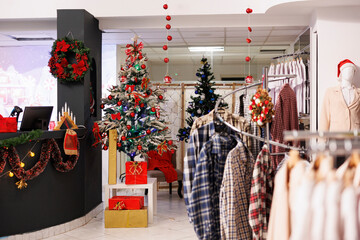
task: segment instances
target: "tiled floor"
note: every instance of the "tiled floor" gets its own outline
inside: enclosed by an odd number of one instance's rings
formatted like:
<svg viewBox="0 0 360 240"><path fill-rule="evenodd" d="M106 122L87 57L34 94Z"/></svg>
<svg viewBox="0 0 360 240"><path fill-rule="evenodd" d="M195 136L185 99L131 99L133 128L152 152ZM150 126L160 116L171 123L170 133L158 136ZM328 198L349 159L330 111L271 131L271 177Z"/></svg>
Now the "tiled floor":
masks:
<svg viewBox="0 0 360 240"><path fill-rule="evenodd" d="M184 240L197 239L192 226L188 221L184 200L179 198L177 194L169 195L168 192L158 192L158 205L157 214L154 218L154 223L149 225L148 228L122 228L104 229L103 212L93 219L87 224L79 228L54 237L48 238L46 239L57 240L77 240L81 239L85 240L113 240L117 239L136 240L142 239L143 240L151 239L158 240Z"/></svg>

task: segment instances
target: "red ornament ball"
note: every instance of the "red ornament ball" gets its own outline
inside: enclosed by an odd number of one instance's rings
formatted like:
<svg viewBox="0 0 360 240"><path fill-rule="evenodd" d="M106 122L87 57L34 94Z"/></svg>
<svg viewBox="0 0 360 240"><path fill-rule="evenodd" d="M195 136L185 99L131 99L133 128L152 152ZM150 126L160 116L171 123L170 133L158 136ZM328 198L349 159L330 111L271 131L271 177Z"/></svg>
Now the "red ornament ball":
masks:
<svg viewBox="0 0 360 240"><path fill-rule="evenodd" d="M249 38L246 39L247 43L251 43L252 40Z"/></svg>
<svg viewBox="0 0 360 240"><path fill-rule="evenodd" d="M168 9L168 5L166 4L164 4L163 7L164 9Z"/></svg>
<svg viewBox="0 0 360 240"><path fill-rule="evenodd" d="M109 100L112 100L113 98L110 94L108 97Z"/></svg>
<svg viewBox="0 0 360 240"><path fill-rule="evenodd" d="M142 69L145 69L146 67L145 63L144 65L143 63L141 66Z"/></svg>
<svg viewBox="0 0 360 240"><path fill-rule="evenodd" d="M172 145L173 143L172 139L171 141L170 139L168 142L169 145Z"/></svg>
<svg viewBox="0 0 360 240"><path fill-rule="evenodd" d="M131 128L131 127L132 126L128 125L126 126L129 131Z"/></svg>
<svg viewBox="0 0 360 240"><path fill-rule="evenodd" d="M140 106L142 109L144 107L144 103L141 103Z"/></svg>
<svg viewBox="0 0 360 240"><path fill-rule="evenodd" d="M146 132L146 134L150 135L151 134L151 130L148 129Z"/></svg>
<svg viewBox="0 0 360 240"><path fill-rule="evenodd" d="M124 137L123 135L121 138L122 141L125 141L126 139L125 135Z"/></svg>
<svg viewBox="0 0 360 240"><path fill-rule="evenodd" d="M165 57L167 58L164 58L164 62L167 63L169 62L169 58Z"/></svg>
<svg viewBox="0 0 360 240"><path fill-rule="evenodd" d="M248 55L245 59L248 63L251 59Z"/></svg>
<svg viewBox="0 0 360 240"><path fill-rule="evenodd" d="M168 41L171 41L172 40L172 36L170 35L168 35L167 38Z"/></svg>
<svg viewBox="0 0 360 240"><path fill-rule="evenodd" d="M169 30L171 29L171 25L170 24L166 24L166 29Z"/></svg>
<svg viewBox="0 0 360 240"><path fill-rule="evenodd" d="M120 102L119 100L117 103L117 106L121 106L122 104L121 100Z"/></svg>
<svg viewBox="0 0 360 240"><path fill-rule="evenodd" d="M254 11L250 8L247 8L246 11L247 14L249 14L253 12Z"/></svg>
<svg viewBox="0 0 360 240"><path fill-rule="evenodd" d="M167 44L166 46L165 44L163 47L163 51L164 49L166 51L168 48Z"/></svg>
<svg viewBox="0 0 360 240"><path fill-rule="evenodd" d="M133 119L135 117L135 113L133 112L131 112L130 115Z"/></svg>
<svg viewBox="0 0 360 240"><path fill-rule="evenodd" d="M252 28L250 27L248 27L248 31L251 32L252 32Z"/></svg>
<svg viewBox="0 0 360 240"><path fill-rule="evenodd" d="M144 57L141 55L139 55L138 58L140 60Z"/></svg>
<svg viewBox="0 0 360 240"><path fill-rule="evenodd" d="M171 83L172 82L172 78L169 76L165 76L164 78L164 82L167 83Z"/></svg>
<svg viewBox="0 0 360 240"><path fill-rule="evenodd" d="M103 148L103 150L108 150L108 146L104 145Z"/></svg>
<svg viewBox="0 0 360 240"><path fill-rule="evenodd" d="M169 151L173 154L176 152L174 151L176 150L172 149Z"/></svg>
<svg viewBox="0 0 360 240"><path fill-rule="evenodd" d="M163 100L163 96L161 95L157 97L161 100Z"/></svg>
<svg viewBox="0 0 360 240"><path fill-rule="evenodd" d="M138 79L136 76L134 79L135 84L136 82L137 84Z"/></svg>
<svg viewBox="0 0 360 240"><path fill-rule="evenodd" d="M117 142L117 147L121 147L123 145L119 142Z"/></svg>
<svg viewBox="0 0 360 240"><path fill-rule="evenodd" d="M167 15L166 18L167 21L170 21L171 20L171 16Z"/></svg>
<svg viewBox="0 0 360 240"><path fill-rule="evenodd" d="M138 150L142 150L142 146L140 145L138 145L137 148Z"/></svg>
<svg viewBox="0 0 360 240"><path fill-rule="evenodd" d="M152 107L151 110L153 112L157 111L156 110L155 107Z"/></svg>
<svg viewBox="0 0 360 240"><path fill-rule="evenodd" d="M268 100L265 100L264 104L265 103L266 106L269 102Z"/></svg>
<svg viewBox="0 0 360 240"><path fill-rule="evenodd" d="M100 107L102 109L104 109L105 105L104 107L104 104L101 104Z"/></svg>

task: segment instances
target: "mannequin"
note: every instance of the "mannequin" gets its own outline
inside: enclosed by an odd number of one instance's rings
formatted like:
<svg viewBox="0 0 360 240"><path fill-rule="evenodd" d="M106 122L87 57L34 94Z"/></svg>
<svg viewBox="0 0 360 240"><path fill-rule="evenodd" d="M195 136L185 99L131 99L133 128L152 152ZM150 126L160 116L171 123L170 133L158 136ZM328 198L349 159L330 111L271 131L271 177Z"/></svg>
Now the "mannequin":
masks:
<svg viewBox="0 0 360 240"><path fill-rule="evenodd" d="M322 131L348 131L358 129L360 129L360 89L354 86L355 79L354 79L356 68L355 64L352 61L345 59L338 64L338 71L337 76L340 82L339 86L335 87L329 87L326 91L320 117L319 130Z"/></svg>

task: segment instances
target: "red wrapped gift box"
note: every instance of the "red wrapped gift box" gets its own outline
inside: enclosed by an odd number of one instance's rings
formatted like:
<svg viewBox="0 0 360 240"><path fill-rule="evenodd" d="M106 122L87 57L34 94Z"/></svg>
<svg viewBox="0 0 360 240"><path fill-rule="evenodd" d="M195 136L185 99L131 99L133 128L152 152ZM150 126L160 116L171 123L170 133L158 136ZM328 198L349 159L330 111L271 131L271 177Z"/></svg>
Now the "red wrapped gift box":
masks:
<svg viewBox="0 0 360 240"><path fill-rule="evenodd" d="M17 122L16 117L8 117L4 118L1 114L0 116L0 132L17 132Z"/></svg>
<svg viewBox="0 0 360 240"><path fill-rule="evenodd" d="M147 184L147 163L145 162L131 161L127 161L126 164L125 174L126 174L125 180L125 184Z"/></svg>
<svg viewBox="0 0 360 240"><path fill-rule="evenodd" d="M133 210L142 209L144 205L144 197L142 196L115 196L110 199L109 200L109 210Z"/></svg>

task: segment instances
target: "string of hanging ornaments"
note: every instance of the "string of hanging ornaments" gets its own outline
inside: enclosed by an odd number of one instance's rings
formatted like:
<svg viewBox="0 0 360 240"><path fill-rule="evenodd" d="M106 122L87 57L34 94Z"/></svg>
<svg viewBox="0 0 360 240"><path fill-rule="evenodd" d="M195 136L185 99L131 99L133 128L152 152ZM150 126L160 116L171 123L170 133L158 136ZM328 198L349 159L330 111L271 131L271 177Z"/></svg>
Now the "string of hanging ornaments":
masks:
<svg viewBox="0 0 360 240"><path fill-rule="evenodd" d="M248 55L245 59L247 63L248 61L248 75L245 80L247 84L248 83L252 83L253 81L253 77L251 75L251 53L251 44L252 40L251 39L251 35L252 29L250 23L250 14L254 11L250 8L248 8L247 7L246 12L248 15L248 35L246 39L246 41L248 44Z"/></svg>
<svg viewBox="0 0 360 240"><path fill-rule="evenodd" d="M164 78L164 82L167 83L171 83L172 81L172 79L169 74L169 58L168 49L169 43L172 39L172 37L173 36L169 35L169 31L171 28L171 26L168 22L165 26L167 33L166 42L167 43L163 45L163 50L166 51L166 58L165 56L164 61L166 64L166 73ZM171 21L171 17L170 15L166 15L166 21L169 22ZM164 11L165 10L168 10L168 5L166 2L163 6Z"/></svg>

